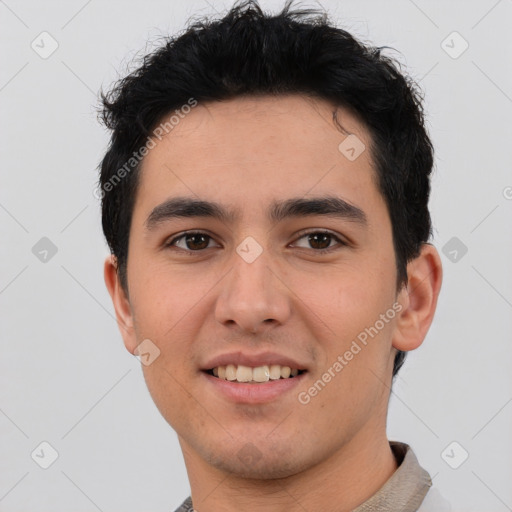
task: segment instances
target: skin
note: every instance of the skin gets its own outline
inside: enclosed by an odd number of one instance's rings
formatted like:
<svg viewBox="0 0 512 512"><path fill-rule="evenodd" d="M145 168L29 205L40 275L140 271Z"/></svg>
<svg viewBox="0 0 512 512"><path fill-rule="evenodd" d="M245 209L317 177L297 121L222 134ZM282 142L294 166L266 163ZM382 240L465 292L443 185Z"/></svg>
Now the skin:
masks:
<svg viewBox="0 0 512 512"><path fill-rule="evenodd" d="M377 188L369 149L351 162L337 148L346 136L332 121L333 106L323 100L292 96L247 98L198 105L145 156L131 224L127 273L129 297L124 293L117 276L115 257L105 259L104 275L127 351L133 354L141 341L148 338L160 349L160 356L143 369L147 386L161 414L177 433L187 469L194 508L200 512L337 510L348 511L368 500L398 468L386 437L386 419L395 350L413 350L422 343L433 319L442 279L441 261L435 247L424 243L420 256L408 264L408 286L396 291L396 268L390 219L383 198ZM233 404L214 391L199 370L209 357L237 349L255 352L273 350L307 363L308 373L299 388L265 404ZM315 197L334 194L365 211L367 226L349 220L322 216L291 218L274 224L266 216L270 201L298 197ZM229 223L207 218L174 219L163 223L151 233L145 232L145 220L155 206L174 196L189 196L214 201L239 210L241 218ZM297 392L308 390L364 330L397 302L402 310L305 406L297 400ZM370 138L362 123L346 109L338 108L337 117L347 132L354 134L370 148ZM234 250L249 235L264 249L261 255L250 265ZM334 238L319 246L299 232L325 228L348 244L340 246ZM211 239L178 242L179 247L165 247L165 243L186 230L205 230ZM258 449L252 464L236 455L250 443ZM329 254L318 254L319 247L336 247Z"/></svg>

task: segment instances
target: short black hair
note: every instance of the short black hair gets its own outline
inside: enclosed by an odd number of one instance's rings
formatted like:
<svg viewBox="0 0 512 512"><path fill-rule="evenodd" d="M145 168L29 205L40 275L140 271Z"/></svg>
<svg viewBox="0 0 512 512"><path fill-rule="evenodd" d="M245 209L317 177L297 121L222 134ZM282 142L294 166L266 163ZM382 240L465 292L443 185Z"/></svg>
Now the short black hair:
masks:
<svg viewBox="0 0 512 512"><path fill-rule="evenodd" d="M202 102L227 100L245 96L300 94L326 100L355 113L369 132L371 139L371 153L377 173L377 185L386 203L391 220L397 271L397 290L407 284L407 263L419 255L421 245L429 240L432 230L428 203L430 192L430 175L433 165L433 148L425 127L422 95L417 84L408 76L402 75L400 62L382 53L387 47L373 47L358 40L348 32L329 23L326 12L316 9L292 9L293 0L287 0L281 12L274 15L264 13L256 0L237 1L223 18L195 21L180 35L169 37L153 52L144 56L139 67L117 82L107 94L101 91L100 119L112 133L109 146L100 166L99 190L102 200L102 227L111 252L115 256L121 285L128 296L128 286L126 273L130 225L137 190L142 148L154 136L153 131L168 115L193 101ZM394 359L393 378L404 362L405 352L399 350Z"/></svg>

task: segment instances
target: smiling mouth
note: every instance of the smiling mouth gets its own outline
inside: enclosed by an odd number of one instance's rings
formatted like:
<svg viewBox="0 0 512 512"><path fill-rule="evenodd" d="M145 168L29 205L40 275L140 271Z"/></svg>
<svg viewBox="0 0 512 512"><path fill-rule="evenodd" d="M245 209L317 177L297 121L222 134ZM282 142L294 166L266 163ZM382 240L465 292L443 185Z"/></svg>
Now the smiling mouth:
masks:
<svg viewBox="0 0 512 512"><path fill-rule="evenodd" d="M287 366L275 365L267 365L256 367L251 367L240 365L231 365L221 366L207 370L202 370L206 373L217 378L235 383L258 384L262 384L278 380L284 380L291 379L306 372L306 370L297 369L293 369Z"/></svg>

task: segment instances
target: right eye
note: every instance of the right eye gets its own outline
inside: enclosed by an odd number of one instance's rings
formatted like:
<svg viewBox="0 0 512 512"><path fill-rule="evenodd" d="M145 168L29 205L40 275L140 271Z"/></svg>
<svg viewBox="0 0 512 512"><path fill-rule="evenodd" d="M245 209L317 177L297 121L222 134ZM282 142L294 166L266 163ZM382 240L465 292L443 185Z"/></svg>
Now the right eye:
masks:
<svg viewBox="0 0 512 512"><path fill-rule="evenodd" d="M181 234L173 238L165 244L165 248L173 247L177 247L182 250L188 252L199 252L202 250L209 248L209 242L213 240L212 236L200 231L189 231ZM178 245L180 242L182 245Z"/></svg>

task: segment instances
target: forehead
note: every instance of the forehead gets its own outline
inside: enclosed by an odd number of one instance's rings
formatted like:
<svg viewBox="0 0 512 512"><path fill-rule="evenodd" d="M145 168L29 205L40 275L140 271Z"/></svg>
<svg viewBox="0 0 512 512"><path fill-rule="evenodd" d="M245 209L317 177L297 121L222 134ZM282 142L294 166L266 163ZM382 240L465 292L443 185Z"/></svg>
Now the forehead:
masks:
<svg viewBox="0 0 512 512"><path fill-rule="evenodd" d="M287 159L292 158L294 154L301 155L314 149L322 157L328 154L337 156L340 152L339 145L350 133L368 147L370 140L366 128L354 113L345 108L317 98L295 94L278 96L240 97L225 101L199 103L184 114L173 116L173 127L168 127L162 141L158 141L160 147L172 145L183 150L210 148L215 156L219 156L216 149L221 147L222 155L235 157L239 160L244 157L250 161L279 155L279 148ZM189 153L186 158L194 160L194 153ZM165 122L169 116L164 116L161 126L165 127ZM258 155L250 152L255 149L259 149ZM175 157L184 157L175 153ZM337 123L332 118L336 115Z"/></svg>
<svg viewBox="0 0 512 512"><path fill-rule="evenodd" d="M345 108L337 107L326 101L299 95L243 97L220 102L201 103L176 117L172 129L159 139L143 160L136 203L146 209L173 196L190 196L239 206L245 209L256 209L280 196L323 195L337 191L349 201L365 195L367 200L376 194L375 175L369 149L371 142L368 132L356 116ZM355 150L347 154L345 145ZM333 120L334 111L340 128ZM241 197L246 200L240 204Z"/></svg>

